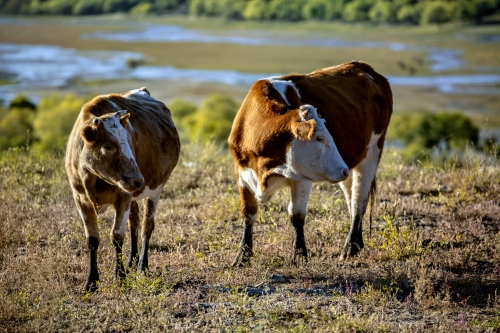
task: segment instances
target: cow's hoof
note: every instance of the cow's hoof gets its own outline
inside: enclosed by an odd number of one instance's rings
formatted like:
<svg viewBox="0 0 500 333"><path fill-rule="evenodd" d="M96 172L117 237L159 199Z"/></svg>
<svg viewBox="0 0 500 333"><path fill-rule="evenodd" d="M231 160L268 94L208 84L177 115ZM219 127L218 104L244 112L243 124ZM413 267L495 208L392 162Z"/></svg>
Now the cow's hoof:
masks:
<svg viewBox="0 0 500 333"><path fill-rule="evenodd" d="M301 254L295 254L293 259L292 261L293 265L298 266L304 266L306 265L308 261L308 257Z"/></svg>
<svg viewBox="0 0 500 333"><path fill-rule="evenodd" d="M298 266L304 266L306 265L308 261L308 256L306 247L301 249L295 249L294 256L292 261L293 265Z"/></svg>
<svg viewBox="0 0 500 333"><path fill-rule="evenodd" d="M94 293L98 291L98 281L91 281L93 282L88 281L85 286L85 292L88 293Z"/></svg>
<svg viewBox="0 0 500 333"><path fill-rule="evenodd" d="M339 259L342 261L345 260L347 260L355 256L360 252L363 247L361 244L361 246L354 242L353 242L345 244L344 249L343 249Z"/></svg>
<svg viewBox="0 0 500 333"><path fill-rule="evenodd" d="M245 250L239 250L237 256L232 265L232 267L249 267L251 262L250 259L252 255L251 251Z"/></svg>

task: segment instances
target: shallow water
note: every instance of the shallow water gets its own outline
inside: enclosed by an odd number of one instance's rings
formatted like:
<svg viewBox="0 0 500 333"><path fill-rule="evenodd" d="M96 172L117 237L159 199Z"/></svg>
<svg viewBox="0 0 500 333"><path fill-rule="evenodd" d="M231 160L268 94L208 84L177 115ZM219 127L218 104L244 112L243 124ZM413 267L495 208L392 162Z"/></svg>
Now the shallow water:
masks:
<svg viewBox="0 0 500 333"><path fill-rule="evenodd" d="M130 68L127 64L128 59L142 59L143 55L139 53L115 51L80 51L73 49L43 45L0 44L0 78L4 77L16 82L15 84L0 86L0 99L8 101L21 92L31 89L64 87L74 80L87 81L109 79L135 79L144 80L210 82L231 85L249 86L258 79L278 75L283 73L245 73L232 70L216 70L182 69L173 67L149 66L140 66L136 68ZM465 75L415 76L387 76L392 86L412 86L433 88L445 93L476 94L500 94L500 74L469 74Z"/></svg>
<svg viewBox="0 0 500 333"><path fill-rule="evenodd" d="M211 43L222 43L252 45L280 45L301 47L306 46L333 48L346 48L350 47L363 48L385 48L396 52L401 51L426 52L431 71L437 72L462 68L466 65L462 57L463 51L436 47L423 47L401 43L393 43L370 41L352 41L330 38L301 38L292 33L256 31L225 31L224 35L210 30L193 30L173 25L145 24L135 24L130 27L140 29L120 32L97 32L89 34L83 34L81 38L91 38L129 42L188 42Z"/></svg>

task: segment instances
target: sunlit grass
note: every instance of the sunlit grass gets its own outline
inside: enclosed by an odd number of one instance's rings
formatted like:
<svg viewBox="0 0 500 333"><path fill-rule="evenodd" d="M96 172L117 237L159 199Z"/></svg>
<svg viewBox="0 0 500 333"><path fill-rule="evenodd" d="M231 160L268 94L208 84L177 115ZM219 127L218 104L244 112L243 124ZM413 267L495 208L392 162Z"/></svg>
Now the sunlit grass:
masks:
<svg viewBox="0 0 500 333"><path fill-rule="evenodd" d="M83 294L88 261L83 228L73 201L60 156L40 156L21 149L4 152L0 157L0 237L0 326L10 331L68 330L115 331L133 330L146 331L206 330L251 331L259 329L277 331L437 331L463 331L482 332L497 329L500 303L500 280L498 273L500 234L498 199L500 195L500 173L497 160L479 157L438 167L431 165L403 165L397 151L386 149L378 174L379 190L371 236L366 220L364 224L365 248L357 258L347 262L339 262L338 257L349 227L347 208L339 187L328 184L315 184L311 195L305 233L311 257L307 266L296 267L291 264L293 233L286 211L290 191L280 191L271 203L261 208L254 231L255 255L251 267L235 269L231 267L243 229L232 162L228 150L217 144L183 146L181 159L162 195L151 242L149 274L143 275L131 270L122 284L114 284L114 252L109 235L112 211L100 216L101 244L98 257L101 279L98 294ZM275 274L287 277L288 282L272 282ZM127 234L124 247L127 254L129 238Z"/></svg>

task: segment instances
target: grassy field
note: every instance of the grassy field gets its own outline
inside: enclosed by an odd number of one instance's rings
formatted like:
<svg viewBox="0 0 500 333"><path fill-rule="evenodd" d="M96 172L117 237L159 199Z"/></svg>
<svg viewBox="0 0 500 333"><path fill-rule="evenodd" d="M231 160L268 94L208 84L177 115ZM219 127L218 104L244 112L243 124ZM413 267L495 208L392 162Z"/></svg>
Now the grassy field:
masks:
<svg viewBox="0 0 500 333"><path fill-rule="evenodd" d="M306 266L296 267L291 265L293 234L286 212L288 192L280 192L269 205L262 207L255 229L255 256L251 267L231 269L243 228L239 214L239 199L228 152L214 145L200 146L183 146L182 158L162 195L152 239L149 276L143 276L131 271L122 286L113 283L114 252L109 235L112 211L100 216L101 244L98 255L101 278L99 293L83 294L88 261L83 228L72 198L60 157L38 157L28 152L7 152L0 159L0 330L5 332L74 331L116 332L177 331L218 331L239 332L254 331L333 332L497 332L500 328L500 173L498 162L472 158L459 167L451 165L442 168L405 166L391 149L386 151L378 173L379 191L371 237L365 222L366 248L354 260L339 263L338 259L349 225L346 204L339 187L327 184L313 185L305 232L311 258ZM127 235L125 249L129 247Z"/></svg>

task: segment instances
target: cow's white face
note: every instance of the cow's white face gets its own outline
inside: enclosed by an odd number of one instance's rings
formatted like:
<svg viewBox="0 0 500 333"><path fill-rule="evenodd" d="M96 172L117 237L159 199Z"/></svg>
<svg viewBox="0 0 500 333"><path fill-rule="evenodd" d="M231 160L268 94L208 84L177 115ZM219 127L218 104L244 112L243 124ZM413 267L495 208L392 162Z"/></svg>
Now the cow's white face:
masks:
<svg viewBox="0 0 500 333"><path fill-rule="evenodd" d="M130 114L126 113L128 111L118 111L118 112L94 118L89 124L84 127L81 133L85 143L82 153L84 157L84 163L86 168L91 172L108 183L119 187L126 192L133 192L144 188L144 179L138 167L132 150L131 137L126 128Z"/></svg>
<svg viewBox="0 0 500 333"><path fill-rule="evenodd" d="M319 117L315 108L310 105L304 105L299 108L301 119L302 120L291 126L295 137L292 141L286 153L286 164L276 168L273 172L295 180L328 181L333 183L345 180L349 175L349 170L339 153L331 135L325 125L325 120Z"/></svg>

